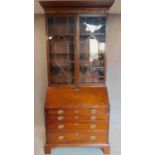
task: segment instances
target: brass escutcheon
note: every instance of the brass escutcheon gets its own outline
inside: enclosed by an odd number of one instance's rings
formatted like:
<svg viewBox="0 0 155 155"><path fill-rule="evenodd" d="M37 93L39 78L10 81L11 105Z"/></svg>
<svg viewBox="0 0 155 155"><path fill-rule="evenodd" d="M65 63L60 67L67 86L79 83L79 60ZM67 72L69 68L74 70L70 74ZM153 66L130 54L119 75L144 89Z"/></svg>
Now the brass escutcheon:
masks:
<svg viewBox="0 0 155 155"><path fill-rule="evenodd" d="M64 138L64 136L59 136L58 138L59 140L63 140Z"/></svg>

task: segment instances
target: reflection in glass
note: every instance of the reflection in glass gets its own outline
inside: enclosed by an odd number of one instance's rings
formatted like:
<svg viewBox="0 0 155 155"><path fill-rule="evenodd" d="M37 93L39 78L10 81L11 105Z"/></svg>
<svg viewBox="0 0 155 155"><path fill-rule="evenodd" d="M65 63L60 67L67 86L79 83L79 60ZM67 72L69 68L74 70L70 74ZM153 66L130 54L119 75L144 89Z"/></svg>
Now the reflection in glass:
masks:
<svg viewBox="0 0 155 155"><path fill-rule="evenodd" d="M104 81L104 63L105 43L105 18L103 17L81 17L80 20L80 82L83 83L103 83Z"/></svg>

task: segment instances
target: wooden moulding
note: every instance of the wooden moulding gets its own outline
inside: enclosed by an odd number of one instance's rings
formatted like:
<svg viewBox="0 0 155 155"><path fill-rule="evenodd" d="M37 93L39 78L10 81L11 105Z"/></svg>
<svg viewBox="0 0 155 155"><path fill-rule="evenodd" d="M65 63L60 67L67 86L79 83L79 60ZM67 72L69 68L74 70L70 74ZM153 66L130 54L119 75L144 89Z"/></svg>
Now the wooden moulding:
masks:
<svg viewBox="0 0 155 155"><path fill-rule="evenodd" d="M61 1L56 0L53 0L49 1L40 1L41 6L46 9L48 8L48 9L52 7L60 7L58 8L63 7L85 7L92 8L90 7L95 8L109 8L113 5L114 1L115 0L84 0L86 1L82 0L59 0Z"/></svg>
<svg viewBox="0 0 155 155"><path fill-rule="evenodd" d="M40 1L41 6L44 8L45 12L45 14L80 14L78 13L83 14L106 14L111 6L113 5L114 1L114 0L81 0L67 0L59 1L53 0L51 1Z"/></svg>

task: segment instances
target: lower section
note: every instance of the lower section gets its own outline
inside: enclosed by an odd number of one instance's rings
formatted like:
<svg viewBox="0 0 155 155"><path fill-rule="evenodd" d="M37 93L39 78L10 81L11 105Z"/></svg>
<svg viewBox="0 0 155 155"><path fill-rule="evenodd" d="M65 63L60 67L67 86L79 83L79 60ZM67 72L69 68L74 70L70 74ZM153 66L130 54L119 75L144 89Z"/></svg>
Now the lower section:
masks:
<svg viewBox="0 0 155 155"><path fill-rule="evenodd" d="M94 144L96 145L92 144L81 144L83 145L79 144L75 143L77 144L46 144L44 148L45 154L50 154L52 150L52 148L61 147L97 147L101 148L104 154L110 154L110 148L109 144Z"/></svg>

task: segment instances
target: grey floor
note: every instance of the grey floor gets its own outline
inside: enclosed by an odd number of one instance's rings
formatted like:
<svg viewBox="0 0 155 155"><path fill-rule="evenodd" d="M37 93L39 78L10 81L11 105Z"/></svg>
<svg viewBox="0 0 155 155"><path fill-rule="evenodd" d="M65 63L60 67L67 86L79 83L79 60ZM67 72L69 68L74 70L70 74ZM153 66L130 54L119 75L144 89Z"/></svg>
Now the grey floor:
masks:
<svg viewBox="0 0 155 155"><path fill-rule="evenodd" d="M100 148L95 148L71 148L67 147L69 148L57 148L53 149L51 154L54 155L104 155ZM120 139L120 126L116 124L112 125L111 124L110 131L110 139L111 151L111 155L121 155L120 150L121 146ZM45 131L44 126L35 126L35 133L34 131L35 136L35 138L34 136L35 142L34 155L44 155L43 148L44 148L45 136Z"/></svg>

